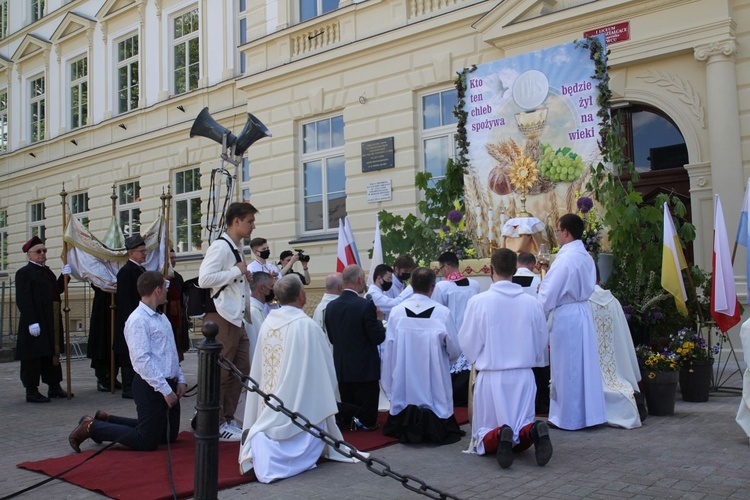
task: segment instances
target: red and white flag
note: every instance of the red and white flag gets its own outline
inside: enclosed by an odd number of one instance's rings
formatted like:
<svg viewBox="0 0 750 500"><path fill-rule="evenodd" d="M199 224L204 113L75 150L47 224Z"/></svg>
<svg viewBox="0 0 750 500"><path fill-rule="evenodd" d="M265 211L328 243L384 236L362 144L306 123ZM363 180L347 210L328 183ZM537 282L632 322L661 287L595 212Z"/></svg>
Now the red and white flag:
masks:
<svg viewBox="0 0 750 500"><path fill-rule="evenodd" d="M343 219L339 219L338 241L336 271L341 273L345 267L352 264L359 264L359 258L356 245L348 220L348 216Z"/></svg>
<svg viewBox="0 0 750 500"><path fill-rule="evenodd" d="M739 304L737 297L725 223L719 195L715 195L715 210L712 270L711 315L721 331L726 332L741 320Z"/></svg>

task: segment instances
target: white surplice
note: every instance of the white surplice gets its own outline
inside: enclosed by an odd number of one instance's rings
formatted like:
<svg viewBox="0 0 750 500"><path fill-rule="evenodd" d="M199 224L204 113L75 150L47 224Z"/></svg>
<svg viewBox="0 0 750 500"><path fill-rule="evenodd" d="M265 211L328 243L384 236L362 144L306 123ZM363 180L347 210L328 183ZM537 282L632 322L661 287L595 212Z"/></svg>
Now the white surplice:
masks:
<svg viewBox="0 0 750 500"><path fill-rule="evenodd" d="M287 408L305 415L314 424L325 427L332 437L343 439L334 419L338 410L335 398L336 377L331 350L326 343L322 331L303 310L290 306L283 306L268 313L261 328L251 368L250 375L264 392L273 393L281 399ZM242 440L239 456L240 471L244 474L254 468L259 481L268 482L293 475L312 468L321 456L334 460L352 462L328 446L322 446L283 415L268 408L256 393L247 394ZM257 463L253 460L257 452L259 459Z"/></svg>
<svg viewBox="0 0 750 500"><path fill-rule="evenodd" d="M597 285L589 301L591 307L598 339L600 364L605 398L606 415L608 424L628 429L641 427L641 422L634 394L638 389L638 382L641 378L638 363L629 328L621 305L611 292Z"/></svg>
<svg viewBox="0 0 750 500"><path fill-rule="evenodd" d="M415 294L393 308L388 322L381 363L381 385L386 395L391 402L390 415L397 415L409 405L430 409L438 417L444 419L453 415L453 399L451 379L449 370L451 361L456 359L460 353L455 325L449 309L421 294ZM407 316L406 309L416 314L422 313L430 308L434 308L429 318L415 318Z"/></svg>
<svg viewBox="0 0 750 500"><path fill-rule="evenodd" d="M444 280L437 282L431 298L437 302L449 308L455 324L456 331L459 331L463 322L464 312L469 299L480 292L480 286L476 280L467 278L469 283L468 286L459 286L453 281ZM462 353L457 360L450 366L450 373L456 373L471 369L471 364L467 362L465 357Z"/></svg>
<svg viewBox="0 0 750 500"><path fill-rule="evenodd" d="M250 346L249 349L249 358L252 362L259 332L262 324L266 317L265 304L261 302L254 297L251 296L250 300L251 304L250 310L251 322L246 322L245 325L246 332L248 337Z"/></svg>
<svg viewBox="0 0 750 500"><path fill-rule="evenodd" d="M523 287L524 292L533 296L537 296L539 287L541 282L541 278L539 274L537 274L530 270L524 267L518 267L517 271L514 276L532 277L531 285L527 287Z"/></svg>
<svg viewBox="0 0 750 500"><path fill-rule="evenodd" d="M512 426L514 433L514 442L519 444L519 433L522 427L534 421L536 388L532 367L544 366L544 351L547 347L548 335L546 320L540 302L524 292L522 287L509 281L497 281L488 290L477 295L470 300L465 311L465 318L459 334L459 344L465 356L475 367L478 372L473 395L472 444L470 448L480 454L484 453L482 440L486 433L503 425Z"/></svg>
<svg viewBox="0 0 750 500"><path fill-rule="evenodd" d="M746 367L743 377L743 384L742 397L736 418L736 422L740 425L750 439L750 318L741 325L740 338L743 350Z"/></svg>
<svg viewBox="0 0 750 500"><path fill-rule="evenodd" d="M312 318L321 328L324 332L326 331L325 326L324 318L325 310L328 304L340 296L336 294L324 293L323 297L316 307L313 314Z"/></svg>
<svg viewBox="0 0 750 500"><path fill-rule="evenodd" d="M550 323L550 359L551 373L549 421L556 426L568 430L574 430L606 422L605 400L598 354L598 344L591 311L588 301L594 290L596 279L595 264L580 240L575 240L562 246L540 286L539 297Z"/></svg>

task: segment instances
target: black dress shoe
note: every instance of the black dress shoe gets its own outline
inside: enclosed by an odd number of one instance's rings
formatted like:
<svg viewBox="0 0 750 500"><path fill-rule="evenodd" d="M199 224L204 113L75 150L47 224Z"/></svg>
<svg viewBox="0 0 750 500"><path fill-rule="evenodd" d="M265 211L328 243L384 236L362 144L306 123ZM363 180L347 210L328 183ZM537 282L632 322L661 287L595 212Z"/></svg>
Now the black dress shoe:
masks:
<svg viewBox="0 0 750 500"><path fill-rule="evenodd" d="M98 380L97 383L97 391L102 392L110 392L111 390L111 386L109 382L110 381L102 381Z"/></svg>
<svg viewBox="0 0 750 500"><path fill-rule="evenodd" d="M26 397L26 402L33 403L45 403L50 402L49 398L44 396L37 391L31 392L27 392Z"/></svg>
<svg viewBox="0 0 750 500"><path fill-rule="evenodd" d="M67 392L59 385L55 386L50 386L48 392L48 397L51 398L67 398ZM71 397L73 397L73 394L71 394Z"/></svg>

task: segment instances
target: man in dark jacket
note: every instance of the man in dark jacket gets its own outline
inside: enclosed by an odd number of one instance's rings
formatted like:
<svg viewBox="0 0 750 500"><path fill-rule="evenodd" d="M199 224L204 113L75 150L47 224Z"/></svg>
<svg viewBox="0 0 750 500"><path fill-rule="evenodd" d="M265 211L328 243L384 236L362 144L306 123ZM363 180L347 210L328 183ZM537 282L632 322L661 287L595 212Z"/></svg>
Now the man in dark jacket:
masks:
<svg viewBox="0 0 750 500"><path fill-rule="evenodd" d="M333 355L341 399L340 423L344 426L358 424L368 430L376 430L379 397L380 361L378 346L385 340L385 330L382 323L382 314L371 301L358 296L365 290L365 277L363 269L356 265L350 265L344 269L342 274L344 289L340 296L329 303L326 309L325 320L326 330L333 346Z"/></svg>
<svg viewBox="0 0 750 500"><path fill-rule="evenodd" d="M125 323L132 312L138 307L140 300L136 285L139 276L146 271L141 265L146 261L147 253L145 242L139 234L134 234L126 239L126 244L129 260L117 273L117 290L115 298L116 307L115 314L115 324L114 349L121 372L123 393L121 397L132 399L132 381L135 373L133 369L124 335Z"/></svg>
<svg viewBox="0 0 750 500"><path fill-rule="evenodd" d="M60 294L63 288L63 274L58 279L45 264L47 250L40 237L34 236L22 248L30 262L15 274L16 302L20 313L15 358L20 361L20 378L26 390L26 401L33 403L49 402L51 398L65 398L68 394L61 388L62 374L59 358L63 328L60 312ZM38 389L40 379L49 386L48 398L41 394Z"/></svg>

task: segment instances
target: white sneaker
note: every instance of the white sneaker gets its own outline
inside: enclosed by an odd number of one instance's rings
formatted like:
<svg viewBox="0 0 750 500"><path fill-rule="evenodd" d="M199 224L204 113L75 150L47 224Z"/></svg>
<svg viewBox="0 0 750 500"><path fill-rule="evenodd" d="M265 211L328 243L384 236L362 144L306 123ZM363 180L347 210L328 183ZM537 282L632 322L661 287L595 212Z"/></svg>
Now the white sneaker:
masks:
<svg viewBox="0 0 750 500"><path fill-rule="evenodd" d="M226 423L221 424L219 429L220 435L220 441L225 442L240 442L241 438L242 431L237 429L225 422Z"/></svg>
<svg viewBox="0 0 750 500"><path fill-rule="evenodd" d="M236 419L233 419L226 422L229 426L237 430L241 433L242 431L242 427Z"/></svg>

